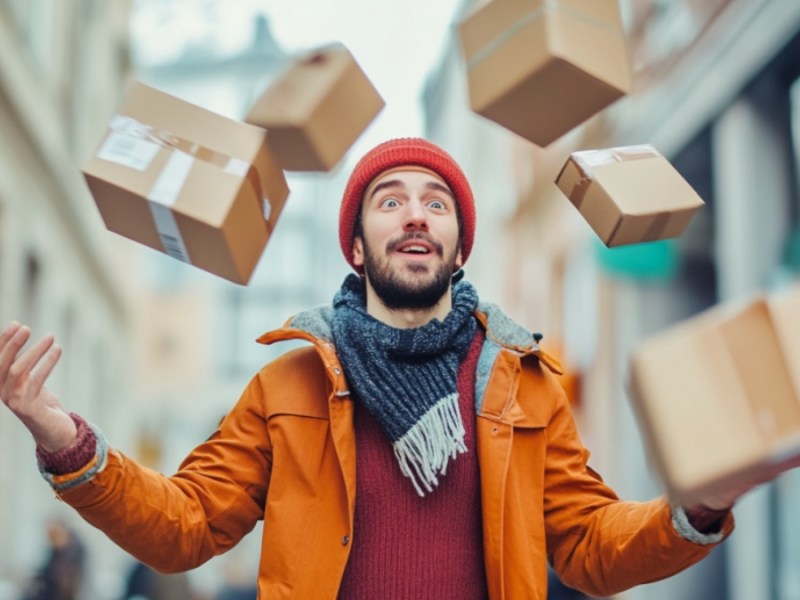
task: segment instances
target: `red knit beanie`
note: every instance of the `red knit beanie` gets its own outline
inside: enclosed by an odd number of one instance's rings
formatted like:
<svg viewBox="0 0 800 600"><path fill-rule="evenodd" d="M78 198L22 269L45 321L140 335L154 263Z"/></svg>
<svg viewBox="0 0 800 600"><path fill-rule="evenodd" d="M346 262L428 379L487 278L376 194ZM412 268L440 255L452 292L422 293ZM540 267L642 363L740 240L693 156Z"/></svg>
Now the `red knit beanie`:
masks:
<svg viewBox="0 0 800 600"><path fill-rule="evenodd" d="M367 152L355 166L346 186L341 204L339 223L339 235L341 248L347 261L355 270L360 271L353 262L353 246L356 221L359 217L364 194L370 183L387 170L404 166L419 166L427 168L436 173L447 183L455 198L461 227L460 234L462 262L466 262L473 245L475 229L475 209L472 191L464 174L456 162L445 150L426 140L419 138L399 138L384 142Z"/></svg>

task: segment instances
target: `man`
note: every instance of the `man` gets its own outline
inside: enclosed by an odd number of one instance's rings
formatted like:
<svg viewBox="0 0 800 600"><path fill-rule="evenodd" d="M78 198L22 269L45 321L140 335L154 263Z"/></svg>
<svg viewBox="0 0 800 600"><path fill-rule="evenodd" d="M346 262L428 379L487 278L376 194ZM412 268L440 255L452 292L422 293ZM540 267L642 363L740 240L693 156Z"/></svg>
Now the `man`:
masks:
<svg viewBox="0 0 800 600"><path fill-rule="evenodd" d="M49 548L47 557L43 565L28 584L22 596L23 600L75 600L80 597L83 584L85 577L86 555L84 544L78 535L59 518L53 518L47 525L47 535Z"/></svg>
<svg viewBox="0 0 800 600"><path fill-rule="evenodd" d="M0 398L34 435L41 472L62 499L141 561L165 572L188 570L235 545L262 518L264 523L258 588L262 598L510 598L546 598L548 559L564 583L593 595L610 595L632 586L670 576L706 556L734 527L729 509L741 491L685 510L660 499L642 503L622 502L589 467L565 395L553 373L559 369L527 331L514 324L494 306L481 303L461 270L472 250L476 216L471 189L461 169L444 150L426 141L412 138L387 141L367 153L356 166L344 191L338 232L345 258L359 275L349 274L330 307L301 313L281 329L262 335L260 343L305 339L311 346L292 350L260 370L214 434L190 454L171 478L146 469L108 445L101 432L76 415L67 413L43 385L61 354L49 335L23 352L30 331L14 323L0 335Z"/></svg>

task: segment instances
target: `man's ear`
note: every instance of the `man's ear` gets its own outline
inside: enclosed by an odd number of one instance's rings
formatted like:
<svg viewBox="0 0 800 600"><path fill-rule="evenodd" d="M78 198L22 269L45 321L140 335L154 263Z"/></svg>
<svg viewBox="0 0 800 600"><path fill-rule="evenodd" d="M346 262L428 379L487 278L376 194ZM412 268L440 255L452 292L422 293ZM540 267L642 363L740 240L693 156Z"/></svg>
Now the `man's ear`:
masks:
<svg viewBox="0 0 800 600"><path fill-rule="evenodd" d="M358 267L363 267L364 263L364 255L363 240L359 235L354 238L352 252L353 264Z"/></svg>
<svg viewBox="0 0 800 600"><path fill-rule="evenodd" d="M456 255L455 260L455 269L456 271L463 267L462 251L459 249Z"/></svg>

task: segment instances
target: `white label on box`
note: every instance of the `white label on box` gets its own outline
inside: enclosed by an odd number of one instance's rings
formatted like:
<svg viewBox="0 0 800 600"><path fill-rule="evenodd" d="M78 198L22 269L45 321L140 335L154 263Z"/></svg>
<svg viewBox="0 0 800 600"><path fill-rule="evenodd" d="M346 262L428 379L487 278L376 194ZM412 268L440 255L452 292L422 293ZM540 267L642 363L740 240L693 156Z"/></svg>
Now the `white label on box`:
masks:
<svg viewBox="0 0 800 600"><path fill-rule="evenodd" d="M159 145L153 142L112 130L97 153L97 157L104 160L121 164L140 171L146 170L160 149Z"/></svg>
<svg viewBox="0 0 800 600"><path fill-rule="evenodd" d="M579 151L573 153L572 155L581 168L588 172L590 168L617 162L622 162L632 160L659 157L660 155L652 145L646 144L642 144L615 148Z"/></svg>
<svg viewBox="0 0 800 600"><path fill-rule="evenodd" d="M190 171L194 160L192 156L179 151L174 150L148 195L150 209L155 221L156 227L167 254L184 262L190 263L188 253L176 223L171 209L174 205Z"/></svg>

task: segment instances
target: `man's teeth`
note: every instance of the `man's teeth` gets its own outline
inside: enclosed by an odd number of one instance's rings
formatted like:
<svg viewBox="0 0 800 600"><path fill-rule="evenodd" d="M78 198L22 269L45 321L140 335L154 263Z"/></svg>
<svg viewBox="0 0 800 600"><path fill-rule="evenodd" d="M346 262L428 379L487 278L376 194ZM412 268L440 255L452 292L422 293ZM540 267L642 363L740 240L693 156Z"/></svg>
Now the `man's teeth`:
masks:
<svg viewBox="0 0 800 600"><path fill-rule="evenodd" d="M418 253L425 254L428 252L427 248L420 246L409 246L402 249L402 252L409 253Z"/></svg>

